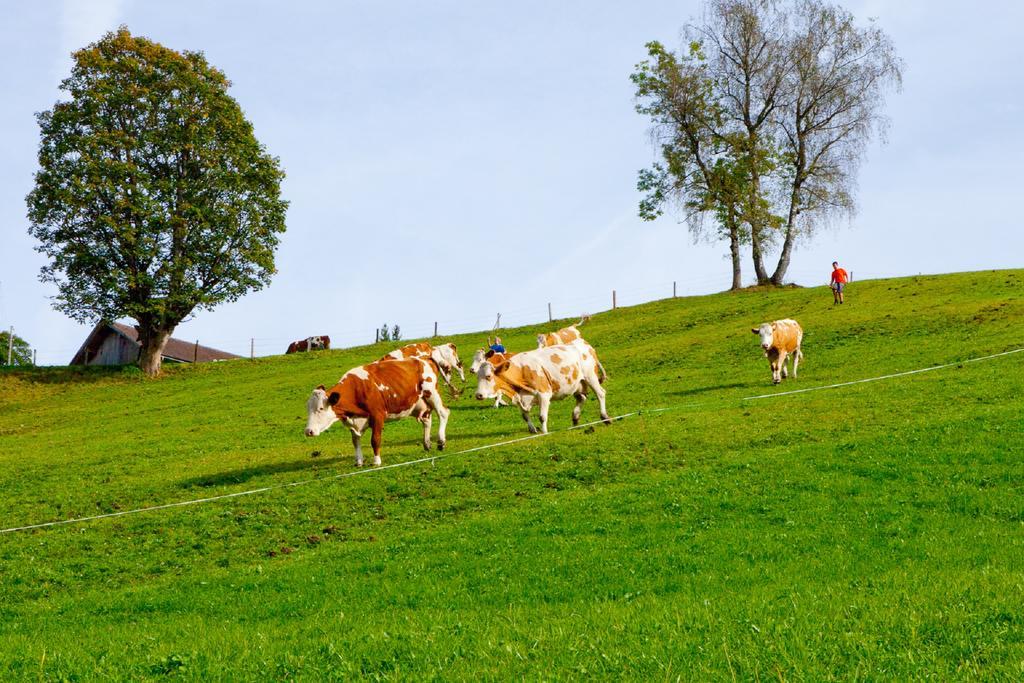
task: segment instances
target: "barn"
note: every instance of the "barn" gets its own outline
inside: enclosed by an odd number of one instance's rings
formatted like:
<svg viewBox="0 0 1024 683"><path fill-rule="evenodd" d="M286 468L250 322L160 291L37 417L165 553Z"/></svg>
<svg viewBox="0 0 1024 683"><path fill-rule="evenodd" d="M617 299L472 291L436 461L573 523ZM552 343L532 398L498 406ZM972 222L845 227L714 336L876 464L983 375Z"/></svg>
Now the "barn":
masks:
<svg viewBox="0 0 1024 683"><path fill-rule="evenodd" d="M102 321L95 326L71 361L70 365L116 365L129 364L137 362L140 350L137 331L133 326L120 323ZM207 362L239 358L240 356L171 337L168 342L162 355L163 362Z"/></svg>

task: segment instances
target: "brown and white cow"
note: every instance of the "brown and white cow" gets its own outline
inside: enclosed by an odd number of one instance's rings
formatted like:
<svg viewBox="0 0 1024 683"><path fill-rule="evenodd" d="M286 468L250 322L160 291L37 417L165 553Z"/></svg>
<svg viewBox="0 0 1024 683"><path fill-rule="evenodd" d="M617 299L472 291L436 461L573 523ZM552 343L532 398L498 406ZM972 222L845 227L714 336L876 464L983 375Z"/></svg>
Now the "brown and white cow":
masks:
<svg viewBox="0 0 1024 683"><path fill-rule="evenodd" d="M780 383L783 378L787 377L787 371L785 365L787 355L792 356L792 375L796 379L798 365L803 356L801 349L803 333L801 326L793 319L784 319L769 323L765 323L756 328L752 328L752 332L760 337L760 343L765 355L769 360L774 385Z"/></svg>
<svg viewBox="0 0 1024 683"><path fill-rule="evenodd" d="M351 430L356 466L363 466L361 436L368 427L371 431L371 441L374 465L381 465L381 441L384 422L411 416L421 421L424 428L423 444L425 451L431 448L432 413L436 412L439 416L438 449L443 451L446 441L446 427L450 411L443 405L438 384L439 378L431 362L413 358L404 360L379 361L351 369L342 376L338 383L329 389L321 385L314 389L307 403L307 423L304 434L309 437L317 436L339 420Z"/></svg>
<svg viewBox="0 0 1024 683"><path fill-rule="evenodd" d="M537 334L538 349L556 345L564 344L568 344L578 339L583 339L577 328L588 320L590 316L583 316L576 324L560 329L557 332Z"/></svg>
<svg viewBox="0 0 1024 683"><path fill-rule="evenodd" d="M298 352L302 352L320 350L326 350L330 349L330 339L328 335L319 335L309 337L304 340L300 340L290 343L285 354L290 354Z"/></svg>
<svg viewBox="0 0 1024 683"><path fill-rule="evenodd" d="M457 346L453 343L446 343L438 346L434 346L426 342L421 342L406 345L383 356L380 360L398 360L410 358L430 359L436 364L445 383L454 391L456 390L451 381L452 370L457 370L461 380L465 381L463 364L457 353Z"/></svg>
<svg viewBox="0 0 1024 683"><path fill-rule="evenodd" d="M606 392L599 377L599 365L596 353L590 345L580 339L570 344L557 345L519 353L495 367L488 363L481 364L477 372L478 382L476 397L481 400L492 398L500 392L517 397L522 415L531 434L538 431L532 422L529 413L534 401L538 402L542 433L547 433L548 412L551 401L573 396L577 401L572 414L573 425L578 424L587 389L592 389L598 398L601 418L610 423L605 404Z"/></svg>

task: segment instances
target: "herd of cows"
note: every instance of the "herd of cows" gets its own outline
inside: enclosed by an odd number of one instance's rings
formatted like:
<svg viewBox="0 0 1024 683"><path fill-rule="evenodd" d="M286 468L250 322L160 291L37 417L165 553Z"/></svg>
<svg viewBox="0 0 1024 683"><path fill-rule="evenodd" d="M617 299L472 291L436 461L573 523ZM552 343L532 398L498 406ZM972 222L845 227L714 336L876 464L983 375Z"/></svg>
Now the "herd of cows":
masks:
<svg viewBox="0 0 1024 683"><path fill-rule="evenodd" d="M456 371L464 383L465 371L454 342L435 345L422 341L394 350L378 360L349 370L330 389L320 384L307 400L306 437L316 437L338 421L350 429L357 467L363 465L362 435L369 428L374 465L380 465L384 421L413 417L423 424L423 448L430 451L433 414L438 415L438 450L444 449L449 412L442 399L441 383L457 393L452 377ZM495 406L504 405L503 396L518 406L530 433L547 433L549 405L554 400L572 397L577 401L572 413L573 425L577 425L589 390L597 397L601 419L609 424L604 383L608 376L593 347L583 339L578 328L586 318L574 325L537 337L538 348L513 354L484 348L476 351L469 371L477 377L476 399L495 400ZM787 319L764 324L751 330L758 335L776 385L787 375L785 360L790 357L794 378L800 358L803 332L797 321ZM532 422L530 412L535 403L538 407L540 428ZM311 340L306 340L306 350L312 348Z"/></svg>

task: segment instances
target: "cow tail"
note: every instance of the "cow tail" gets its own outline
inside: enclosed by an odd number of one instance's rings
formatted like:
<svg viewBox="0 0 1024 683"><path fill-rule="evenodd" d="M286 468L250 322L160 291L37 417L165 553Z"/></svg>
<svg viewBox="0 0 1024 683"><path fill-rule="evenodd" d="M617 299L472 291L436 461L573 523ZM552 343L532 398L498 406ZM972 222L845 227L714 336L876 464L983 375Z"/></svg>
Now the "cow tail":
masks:
<svg viewBox="0 0 1024 683"><path fill-rule="evenodd" d="M595 354L595 360L600 371L599 383L603 385L608 377L608 375L603 365L600 361Z"/></svg>

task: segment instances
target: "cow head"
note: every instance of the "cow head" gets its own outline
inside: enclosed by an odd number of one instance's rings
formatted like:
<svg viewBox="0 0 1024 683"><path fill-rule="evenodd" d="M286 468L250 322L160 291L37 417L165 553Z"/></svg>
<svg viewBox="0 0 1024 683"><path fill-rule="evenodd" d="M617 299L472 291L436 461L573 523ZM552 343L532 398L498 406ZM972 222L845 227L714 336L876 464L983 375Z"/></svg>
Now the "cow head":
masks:
<svg viewBox="0 0 1024 683"><path fill-rule="evenodd" d="M497 377L509 367L510 363L507 359L496 366L489 362L482 362L478 368L477 373L478 383L476 393L477 400L493 399L498 396L497 381ZM490 352L492 356L494 352Z"/></svg>
<svg viewBox="0 0 1024 683"><path fill-rule="evenodd" d="M485 362L486 354L490 351L486 349L477 349L474 353L473 359L469 369L472 375L476 375L481 365Z"/></svg>
<svg viewBox="0 0 1024 683"><path fill-rule="evenodd" d="M315 437L325 431L335 422L339 419L333 408L339 397L338 393L334 391L329 394L323 385L319 385L312 393L307 402L307 422L305 433L307 437Z"/></svg>
<svg viewBox="0 0 1024 683"><path fill-rule="evenodd" d="M760 327L751 329L752 333L759 335L761 347L765 351L766 355L768 351L772 346L774 342L773 335L773 326L769 323L763 323Z"/></svg>
<svg viewBox="0 0 1024 683"><path fill-rule="evenodd" d="M457 346L453 343L447 343L439 346L434 347L431 353L431 357L446 374L450 376L453 369L458 371L461 380L465 382L465 376L462 362L457 353Z"/></svg>

